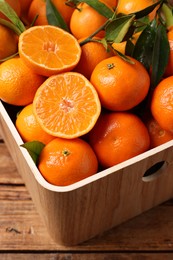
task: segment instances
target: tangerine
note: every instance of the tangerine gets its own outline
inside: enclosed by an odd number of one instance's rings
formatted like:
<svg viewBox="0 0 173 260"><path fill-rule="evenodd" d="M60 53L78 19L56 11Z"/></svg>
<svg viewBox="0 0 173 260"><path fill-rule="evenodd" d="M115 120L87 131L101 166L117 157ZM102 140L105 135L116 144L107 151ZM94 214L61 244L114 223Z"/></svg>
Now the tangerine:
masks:
<svg viewBox="0 0 173 260"><path fill-rule="evenodd" d="M157 121L152 117L150 117L146 122L145 124L148 130L150 137L150 148L154 148L167 142L173 139L173 133L172 133L161 128Z"/></svg>
<svg viewBox="0 0 173 260"><path fill-rule="evenodd" d="M19 37L19 55L30 68L37 73L46 76L50 76L58 73L72 70L77 64L79 62L81 54L81 49L79 44L75 37L62 29L55 26L47 25L41 26L34 26L24 31Z"/></svg>
<svg viewBox="0 0 173 260"><path fill-rule="evenodd" d="M109 110L116 111L123 111L128 110L134 107L144 100L148 92L150 85L150 78L148 73L142 64L138 61L133 58L129 57L133 63L132 64L124 60L118 56L113 56L102 61L96 66L91 75L91 79L90 80L96 89L98 93L102 106Z"/></svg>
<svg viewBox="0 0 173 260"><path fill-rule="evenodd" d="M103 166L101 167L107 168L115 165L133 157L142 153L148 150L150 145L150 139L148 131L146 127L139 117L134 114L125 112L108 112L110 113L105 113L100 116L96 124L89 134L89 142L91 146L95 152L99 162Z"/></svg>
<svg viewBox="0 0 173 260"><path fill-rule="evenodd" d="M154 90L151 101L151 111L153 116L160 126L165 130L169 131L173 133L173 76L171 76L161 80Z"/></svg>
<svg viewBox="0 0 173 260"><path fill-rule="evenodd" d="M62 186L66 186L82 180L97 173L98 167L98 162L96 156L94 152L88 143L81 139L77 138L71 140L56 138L45 146L42 151L39 158L38 168L45 179L50 183L54 185Z"/></svg>
<svg viewBox="0 0 173 260"><path fill-rule="evenodd" d="M22 59L19 57L15 57L3 62L0 66L0 98L5 102L14 105L20 106L24 106L30 104L33 100L36 91L38 87L42 84L45 79L43 76L36 74L33 70L26 66Z"/></svg>
<svg viewBox="0 0 173 260"><path fill-rule="evenodd" d="M70 139L78 137L87 133L92 129L96 122L99 116L101 111L101 107L99 98L95 89L89 81L81 74L73 72L68 72L60 74L48 78L40 87L36 93L33 102L35 115L39 123L44 130L51 135L64 138Z"/></svg>
<svg viewBox="0 0 173 260"><path fill-rule="evenodd" d="M99 42L100 38L93 37L94 41L87 42L87 43L81 46L81 49L82 51L80 60L78 64L75 68L75 72L76 71L82 74L89 79L96 65L101 61L109 57L113 56L113 52L110 49L106 50L102 43ZM81 42L85 39L80 39L79 42Z"/></svg>
<svg viewBox="0 0 173 260"><path fill-rule="evenodd" d="M86 38L92 34L106 22L107 18L98 13L96 10L87 4L85 3L80 3L77 7L72 14L70 22L70 28L71 32L77 39ZM104 32L102 29L96 36L100 37L100 38L104 37Z"/></svg>
<svg viewBox="0 0 173 260"><path fill-rule="evenodd" d="M1 37L0 46L0 60L2 60L16 53L17 53L18 49L18 37L12 30L7 27L0 24L0 33Z"/></svg>
<svg viewBox="0 0 173 260"><path fill-rule="evenodd" d="M31 103L23 108L18 115L15 124L18 131L20 135L24 142L38 141L43 143L46 144L48 143L56 137L54 137L46 133L41 127L36 119L36 118L33 112L33 104Z"/></svg>

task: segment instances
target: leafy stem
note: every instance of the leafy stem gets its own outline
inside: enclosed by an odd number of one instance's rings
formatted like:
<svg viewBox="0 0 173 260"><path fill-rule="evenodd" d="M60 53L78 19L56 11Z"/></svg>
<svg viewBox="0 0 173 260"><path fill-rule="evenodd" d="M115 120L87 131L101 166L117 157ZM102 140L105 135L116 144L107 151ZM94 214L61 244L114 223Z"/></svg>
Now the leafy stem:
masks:
<svg viewBox="0 0 173 260"><path fill-rule="evenodd" d="M98 34L98 33L106 28L106 26L111 22L109 21L113 19L109 19L101 26L93 33L85 39L84 40L80 42L80 46L81 46L91 41L93 41L93 37Z"/></svg>

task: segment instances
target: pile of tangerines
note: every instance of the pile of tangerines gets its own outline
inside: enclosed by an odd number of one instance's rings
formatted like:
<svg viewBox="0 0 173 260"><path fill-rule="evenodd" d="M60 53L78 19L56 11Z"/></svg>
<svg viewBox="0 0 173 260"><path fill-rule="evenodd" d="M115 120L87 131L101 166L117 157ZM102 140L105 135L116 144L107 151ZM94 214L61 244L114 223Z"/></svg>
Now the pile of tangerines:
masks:
<svg viewBox="0 0 173 260"><path fill-rule="evenodd" d="M1 37L0 48L0 97L3 102L20 108L15 121L16 128L27 147L35 147L43 144L36 162L43 177L51 184L60 186L69 185L97 173L100 170L113 166L173 139L173 18L169 18L168 22L164 16L164 11L172 15L172 2L145 0L138 1L132 0L103 0L97 1L49 0L4 0L0 7L0 33ZM163 40L166 51L167 59L163 67L161 63L154 67L147 67L138 57L125 54L130 43L134 47L139 45L139 40L146 27L146 19L149 24L160 23L164 24L166 36ZM160 77L152 86L153 73L157 70ZM161 7L161 15L158 20L157 14ZM162 49L160 49L157 56L162 55ZM129 28L134 32L129 36ZM143 14L142 20L136 18ZM135 51L138 53L141 47Z"/></svg>

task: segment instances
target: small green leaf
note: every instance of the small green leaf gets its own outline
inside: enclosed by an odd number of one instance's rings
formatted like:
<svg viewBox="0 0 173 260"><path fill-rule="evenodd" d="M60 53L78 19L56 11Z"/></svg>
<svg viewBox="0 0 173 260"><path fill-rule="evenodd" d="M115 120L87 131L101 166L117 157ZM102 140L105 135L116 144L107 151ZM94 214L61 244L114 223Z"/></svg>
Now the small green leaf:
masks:
<svg viewBox="0 0 173 260"><path fill-rule="evenodd" d="M151 5L144 9L140 11L132 13L135 15L136 19L138 19L144 17L148 15L154 10L157 5L161 5L164 1L165 0L161 0L157 2L152 5Z"/></svg>
<svg viewBox="0 0 173 260"><path fill-rule="evenodd" d="M134 47L135 46L131 40L129 39L128 38L125 49L125 54L129 56L132 56L133 55Z"/></svg>
<svg viewBox="0 0 173 260"><path fill-rule="evenodd" d="M115 19L106 26L106 35L105 37L108 42L114 42L118 43L121 42L124 38L129 29L132 24L134 20L135 16L129 15L125 16L123 16Z"/></svg>
<svg viewBox="0 0 173 260"><path fill-rule="evenodd" d="M140 35L136 43L134 49L133 54L132 56L143 64L148 71L150 70L151 63L154 43L156 34L156 31L157 25L155 20L153 20L152 23L145 28Z"/></svg>
<svg viewBox="0 0 173 260"><path fill-rule="evenodd" d="M105 17L108 18L108 19L113 17L114 13L110 8L103 3L97 0L79 0L79 2L82 2L86 3L93 8L100 14Z"/></svg>
<svg viewBox="0 0 173 260"><path fill-rule="evenodd" d="M20 32L21 34L26 29L24 25L13 9L6 1L2 0L0 0L0 12L2 12L12 23L14 28L14 26L16 27L16 31Z"/></svg>
<svg viewBox="0 0 173 260"><path fill-rule="evenodd" d="M26 150L27 148L27 150L35 163L36 164L37 164L39 156L41 152L45 145L41 142L37 141L33 141L31 142L27 142L21 145L22 148L23 146Z"/></svg>
<svg viewBox="0 0 173 260"><path fill-rule="evenodd" d="M47 19L49 24L52 25L59 27L67 31L69 31L69 29L63 18L59 12L56 8L51 1L52 0L46 0L46 13Z"/></svg>
<svg viewBox="0 0 173 260"><path fill-rule="evenodd" d="M151 85L153 89L158 84L162 77L164 73L166 67L168 63L169 56L170 50L169 42L167 36L166 28L163 25L159 24L157 29L156 34L153 51L152 60L152 66Z"/></svg>

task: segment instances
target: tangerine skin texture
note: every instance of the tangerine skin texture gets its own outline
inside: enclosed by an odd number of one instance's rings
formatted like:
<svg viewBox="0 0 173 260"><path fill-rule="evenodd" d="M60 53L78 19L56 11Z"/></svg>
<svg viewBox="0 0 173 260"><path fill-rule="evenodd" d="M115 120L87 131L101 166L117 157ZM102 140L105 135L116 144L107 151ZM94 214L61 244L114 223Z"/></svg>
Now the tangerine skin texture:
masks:
<svg viewBox="0 0 173 260"><path fill-rule="evenodd" d="M173 75L162 80L157 86L154 91L151 102L151 110L152 114L155 119L159 124L162 128L173 133Z"/></svg>
<svg viewBox="0 0 173 260"><path fill-rule="evenodd" d="M98 93L102 106L112 111L125 111L130 109L134 107L144 100L148 92L150 84L150 79L148 73L142 64L138 61L132 58L130 58L135 64L131 64L123 60L118 56L114 56L100 62L95 68L92 73L90 80L96 89Z"/></svg>
<svg viewBox="0 0 173 260"><path fill-rule="evenodd" d="M73 35L78 39L84 38L89 36L93 33L99 28L106 22L107 18L106 18L98 13L96 10L85 3L80 3L77 10L76 8L72 14L70 22L70 29ZM100 31L96 36L101 37L101 38L104 37L104 31Z"/></svg>
<svg viewBox="0 0 173 260"><path fill-rule="evenodd" d="M54 185L63 186L69 185L81 180L92 175L96 173L98 169L98 162L95 154L89 144L81 139L78 138L70 140L58 138L56 138L44 147L40 155L38 167L44 178L50 183Z"/></svg>
<svg viewBox="0 0 173 260"><path fill-rule="evenodd" d="M112 112L106 113L101 115L95 126L89 135L89 142L95 152L99 162L103 167L103 168L107 168L115 165L133 157L142 153L148 150L150 145L150 140L148 131L143 122L135 115L130 113L124 112Z"/></svg>
<svg viewBox="0 0 173 260"><path fill-rule="evenodd" d="M23 108L22 110L18 115L16 121L16 127L18 131L24 142L28 142L37 140L45 144L56 138L46 133L41 127L36 119L36 118L33 112L33 104L31 103Z"/></svg>

